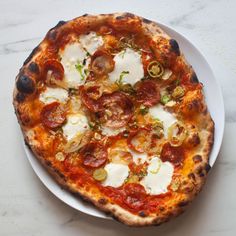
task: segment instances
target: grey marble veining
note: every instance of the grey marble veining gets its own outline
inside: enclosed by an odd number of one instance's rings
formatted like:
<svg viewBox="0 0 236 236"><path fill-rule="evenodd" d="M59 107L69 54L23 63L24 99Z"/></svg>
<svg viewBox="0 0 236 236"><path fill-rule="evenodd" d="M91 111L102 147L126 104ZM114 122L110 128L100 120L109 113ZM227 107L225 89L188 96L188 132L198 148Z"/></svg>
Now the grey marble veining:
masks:
<svg viewBox="0 0 236 236"><path fill-rule="evenodd" d="M1 152L0 159L0 235L6 236L55 235L94 235L101 236L120 235L139 236L143 235L188 236L232 236L236 235L236 190L235 186L236 176L235 140L236 126L236 49L235 45L236 39L236 0L205 0L200 1L188 0L177 1L165 0L158 1L152 0L118 0L86 0L69 1L58 0L26 1L9 0L11 1L0 1L0 67L1 75L0 98L0 148ZM86 13L106 13L120 11L129 11L153 20L159 21L171 26L191 40L205 55L212 67L222 87L226 111L226 128L223 143L217 161L209 175L207 183L202 192L185 214L163 226L138 229L127 227L114 221L99 219L81 213L71 208L60 201L46 189L34 173L25 156L21 141L19 138L20 134L12 106L12 92L15 77L23 62L30 52L41 40L49 29L55 25L59 20L67 20Z"/></svg>

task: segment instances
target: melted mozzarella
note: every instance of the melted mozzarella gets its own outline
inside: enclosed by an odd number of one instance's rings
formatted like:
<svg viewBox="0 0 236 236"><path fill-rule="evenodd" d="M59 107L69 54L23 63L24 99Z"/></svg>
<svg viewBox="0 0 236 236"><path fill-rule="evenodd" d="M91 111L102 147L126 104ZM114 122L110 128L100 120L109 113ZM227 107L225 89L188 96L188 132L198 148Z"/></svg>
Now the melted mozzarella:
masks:
<svg viewBox="0 0 236 236"><path fill-rule="evenodd" d="M98 35L94 32L90 32L89 34L83 35L80 36L79 40L83 47L88 52L92 55L99 47L103 45L103 40L101 36L96 36Z"/></svg>
<svg viewBox="0 0 236 236"><path fill-rule="evenodd" d="M88 59L87 58L86 63L87 64L83 65L83 61L85 60L86 56L86 52L83 48L80 43L76 42L75 43L69 44L65 47L64 51L60 53L61 58L61 62L64 68L64 78L66 83L69 88L76 88L76 87L81 85L85 82L86 74L90 60ZM80 71L75 67L79 65L81 67L81 71Z"/></svg>
<svg viewBox="0 0 236 236"><path fill-rule="evenodd" d="M53 88L47 87L46 90L41 93L39 97L39 100L44 103L47 104L57 101L63 103L65 103L68 99L68 93L65 89L59 88Z"/></svg>
<svg viewBox="0 0 236 236"><path fill-rule="evenodd" d="M63 133L67 140L70 140L78 135L82 134L85 131L89 128L87 117L81 114L72 114L74 115L69 115L67 116L67 120L66 124L62 127Z"/></svg>
<svg viewBox="0 0 236 236"><path fill-rule="evenodd" d="M122 185L127 177L128 177L129 173L129 169L127 165L115 163L110 163L106 165L104 169L107 171L107 176L106 180L102 183L105 187L106 186L118 187Z"/></svg>
<svg viewBox="0 0 236 236"><path fill-rule="evenodd" d="M131 150L128 151L132 154L132 155L134 163L138 165L138 164L142 164L149 159L148 158L148 157L146 153L138 153Z"/></svg>
<svg viewBox="0 0 236 236"><path fill-rule="evenodd" d="M128 48L123 51L117 54L114 58L115 63L115 67L114 69L109 75L111 81L114 82L119 79L122 73L127 72L123 76L122 82L125 83L129 83L132 85L134 84L142 78L144 77L144 72L141 57L141 55L137 52L129 48Z"/></svg>
<svg viewBox="0 0 236 236"><path fill-rule="evenodd" d="M111 136L115 136L121 132L125 130L125 128L113 129L108 127L102 126L101 129L102 134L104 135Z"/></svg>
<svg viewBox="0 0 236 236"><path fill-rule="evenodd" d="M153 157L148 167L147 174L142 180L140 183L142 184L147 192L148 193L154 195L165 193L168 191L167 188L171 182L174 169L173 165L169 162L163 162L157 157Z"/></svg>
<svg viewBox="0 0 236 236"><path fill-rule="evenodd" d="M163 122L164 130L164 134L166 138L168 134L168 128L177 121L175 117L169 112L165 111L161 105L156 105L158 106L154 106L149 109L149 112L153 119L158 119Z"/></svg>

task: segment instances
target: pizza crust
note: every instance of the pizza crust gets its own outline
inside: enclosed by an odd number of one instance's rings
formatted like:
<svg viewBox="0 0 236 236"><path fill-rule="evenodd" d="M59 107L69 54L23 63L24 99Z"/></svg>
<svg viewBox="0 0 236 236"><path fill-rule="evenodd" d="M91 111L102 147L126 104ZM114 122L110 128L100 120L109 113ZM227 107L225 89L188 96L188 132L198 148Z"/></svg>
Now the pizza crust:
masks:
<svg viewBox="0 0 236 236"><path fill-rule="evenodd" d="M13 97L13 104L26 142L41 163L55 179L60 186L79 196L86 201L89 201L101 210L112 216L116 219L128 225L134 226L158 225L167 221L183 212L186 207L200 191L206 180L206 175L210 168L209 163L209 157L214 140L214 123L205 105L205 111L201 116L199 122L204 123L200 133L201 141L201 145L197 152L192 154L192 158L196 161L195 167L188 176L188 182L186 186L186 189L191 181L194 185L194 190L184 195L186 197L176 204L175 208L168 209L157 215L146 216L144 215L141 216L133 214L118 205L110 203L106 198L101 198L90 192L87 192L83 189L78 189L71 183L59 172L51 166L49 162L46 162L42 152L40 154L40 146L36 143L34 141L32 137L26 135L30 130L30 128L25 126L22 121L20 116L21 110L19 103L18 92L15 86ZM145 34L150 35L150 37L157 38L160 36L170 39L170 38L158 25L158 24L147 19L138 17L130 13L117 13L113 14L106 14L95 16L85 15L68 22L64 22L60 21L57 25L48 32L46 38L57 39L59 30L66 30L66 27L72 27L77 24L83 22L86 27L92 24L101 24L107 20L114 23L119 19L132 24L132 20L140 21L140 25ZM26 60L20 71L19 76L31 62L33 62L40 52L44 50L47 42L44 39L43 42L37 46ZM187 63L182 54L182 59ZM190 70L195 73L189 65Z"/></svg>

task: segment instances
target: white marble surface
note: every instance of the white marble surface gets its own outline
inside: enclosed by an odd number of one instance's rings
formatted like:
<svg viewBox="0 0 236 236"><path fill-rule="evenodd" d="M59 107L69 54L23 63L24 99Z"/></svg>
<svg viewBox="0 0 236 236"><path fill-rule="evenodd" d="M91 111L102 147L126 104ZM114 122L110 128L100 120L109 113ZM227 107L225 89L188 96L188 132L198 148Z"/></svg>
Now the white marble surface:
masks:
<svg viewBox="0 0 236 236"><path fill-rule="evenodd" d="M217 235L231 236L236 235L236 189L235 185L236 179L235 135L236 131L236 78L236 17L235 13L236 1L230 0L188 1L190 0L178 1L164 0L160 1L142 0L85 0L59 0L34 1L0 0L0 71L1 75L0 96L0 219L0 236L58 235L92 235L103 236L112 235L116 236L125 235L133 236L150 235L204 236ZM34 173L25 156L20 138L20 133L12 107L12 92L15 76L23 61L35 45L40 42L45 33L61 19L67 20L85 13L97 13L116 12L118 11L130 11L151 19L162 22L173 27L186 36L205 54L222 86L226 110L226 126L223 144L217 161L209 176L207 183L203 191L186 213L171 222L158 227L142 228L143 229L129 228L116 222L95 218L76 211L67 206L51 194L42 184Z"/></svg>

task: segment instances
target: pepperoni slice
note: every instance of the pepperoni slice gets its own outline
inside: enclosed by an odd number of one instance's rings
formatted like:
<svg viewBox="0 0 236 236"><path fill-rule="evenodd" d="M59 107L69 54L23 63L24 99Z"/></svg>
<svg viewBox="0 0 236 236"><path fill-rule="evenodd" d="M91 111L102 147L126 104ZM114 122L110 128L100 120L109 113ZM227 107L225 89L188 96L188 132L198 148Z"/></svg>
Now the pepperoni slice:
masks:
<svg viewBox="0 0 236 236"><path fill-rule="evenodd" d="M172 144L168 143L165 143L163 147L161 153L161 159L163 162L168 161L175 165L175 166L179 166L183 163L184 157L185 157L183 148L181 146L175 147L170 145Z"/></svg>
<svg viewBox="0 0 236 236"><path fill-rule="evenodd" d="M160 91L159 87L156 82L155 82L152 80L146 80L139 82L136 84L137 98L137 102L147 107L150 107L156 104L160 101Z"/></svg>
<svg viewBox="0 0 236 236"><path fill-rule="evenodd" d="M98 100L94 99L98 96L99 96L99 86L92 86L86 89L84 86L81 86L80 91L81 95L81 99L83 103L89 110L93 112L97 112L102 110L102 107Z"/></svg>
<svg viewBox="0 0 236 236"><path fill-rule="evenodd" d="M143 206L145 202L145 198L146 194L145 190L143 186L137 183L129 183L124 186L125 197L124 198L124 203L130 208L136 210L140 210Z"/></svg>
<svg viewBox="0 0 236 236"><path fill-rule="evenodd" d="M45 60L44 67L44 74L43 76L47 77L48 73L50 73L50 76L54 78L56 80L62 81L64 76L64 69L61 63L58 61L54 59L50 59L46 61Z"/></svg>
<svg viewBox="0 0 236 236"><path fill-rule="evenodd" d="M43 107L43 108L41 112L41 120L44 126L48 128L56 128L61 126L64 122L66 118L66 113L64 108L61 104L57 102L53 102Z"/></svg>
<svg viewBox="0 0 236 236"><path fill-rule="evenodd" d="M129 148L139 153L147 152L151 144L151 139L152 135L151 133L151 129L147 127L142 127L134 131L130 132L129 136L127 141Z"/></svg>
<svg viewBox="0 0 236 236"><path fill-rule="evenodd" d="M95 75L105 75L112 71L114 68L115 63L111 55L109 54L104 50L97 50L92 57L91 68Z"/></svg>
<svg viewBox="0 0 236 236"><path fill-rule="evenodd" d="M108 158L108 154L106 149L104 146L97 142L91 142L83 147L80 151L83 161L83 164L88 167L95 168L102 166L106 162Z"/></svg>
<svg viewBox="0 0 236 236"><path fill-rule="evenodd" d="M107 94L103 95L100 99L100 104L102 105L103 109L98 115L100 120L105 126L113 128L120 128L127 124L131 118L133 113L133 104L130 98L122 92L116 91L111 94Z"/></svg>

